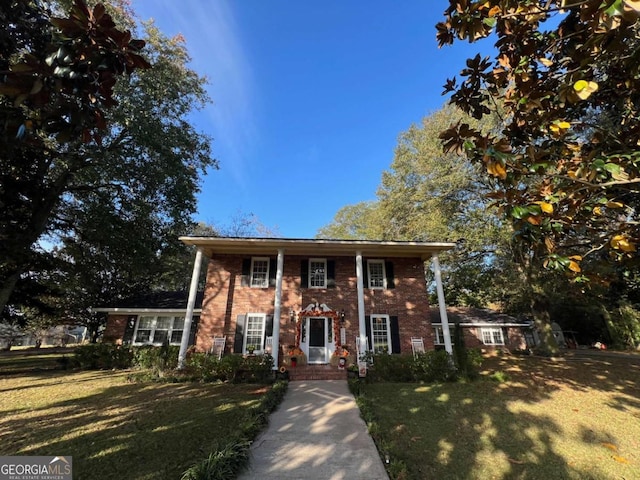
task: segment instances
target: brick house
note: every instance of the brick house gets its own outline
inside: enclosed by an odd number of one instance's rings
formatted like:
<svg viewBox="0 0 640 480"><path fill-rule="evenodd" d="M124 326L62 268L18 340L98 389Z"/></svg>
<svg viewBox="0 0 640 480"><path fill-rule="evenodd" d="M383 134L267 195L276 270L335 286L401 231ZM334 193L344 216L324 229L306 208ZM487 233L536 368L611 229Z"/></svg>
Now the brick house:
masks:
<svg viewBox="0 0 640 480"><path fill-rule="evenodd" d="M504 349L512 351L523 351L536 346L540 342L532 321L524 320L488 309L465 307L447 307L447 317L450 331L457 327L462 328L464 344L469 348L480 348L489 350L498 349ZM438 309L431 308L430 316L434 330L436 348L444 348L444 343L440 315Z"/></svg>
<svg viewBox="0 0 640 480"><path fill-rule="evenodd" d="M387 351L392 354L412 353L411 337L422 337L426 349L433 349L438 338L431 323L424 265L433 264L439 301L439 311L446 313L440 274L439 252L456 247L453 243L295 239L204 237L180 237L183 242L197 247L192 286L188 301L179 309L177 303L165 308L147 304L145 310L135 305L102 309L110 314L104 340L117 341L124 339L136 344L170 340L181 345L180 357L182 361L191 342L199 352L212 350L214 338L225 338L225 353L272 352L276 367L288 361L292 350L311 364L328 364L340 355L353 354L357 347L361 350ZM205 288L201 300L195 292L202 255L209 257ZM449 339L445 349L452 351Z"/></svg>

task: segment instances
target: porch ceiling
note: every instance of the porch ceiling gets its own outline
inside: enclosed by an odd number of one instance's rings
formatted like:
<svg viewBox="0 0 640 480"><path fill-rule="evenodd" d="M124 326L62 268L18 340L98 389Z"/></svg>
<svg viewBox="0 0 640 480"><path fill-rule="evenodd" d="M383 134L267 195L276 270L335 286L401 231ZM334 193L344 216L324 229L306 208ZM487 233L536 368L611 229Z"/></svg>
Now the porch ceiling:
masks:
<svg viewBox="0 0 640 480"><path fill-rule="evenodd" d="M285 255L318 256L354 256L358 250L365 256L420 258L427 261L433 254L454 248L457 244L453 242L411 242L389 241L349 240L290 239L268 238L201 237L194 237L184 236L179 239L187 245L194 245L202 249L203 253L209 257L219 254L262 255L274 253L279 249L284 249Z"/></svg>

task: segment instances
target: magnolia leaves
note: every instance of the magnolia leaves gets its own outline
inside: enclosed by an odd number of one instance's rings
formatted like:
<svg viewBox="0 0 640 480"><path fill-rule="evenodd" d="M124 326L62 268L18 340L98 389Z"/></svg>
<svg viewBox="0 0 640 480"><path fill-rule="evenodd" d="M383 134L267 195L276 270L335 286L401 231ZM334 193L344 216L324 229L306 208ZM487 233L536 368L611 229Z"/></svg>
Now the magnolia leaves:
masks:
<svg viewBox="0 0 640 480"><path fill-rule="evenodd" d="M443 93L451 95L451 102L482 122L489 116L501 118L502 126L487 132L458 123L443 131L440 137L445 150L465 154L494 189L488 196L513 225L514 238L549 267L579 274L586 264L609 261L626 261L637 255L636 246L640 240L640 207L637 194L640 177L640 132L637 119L637 93L640 88L640 65L635 54L640 48L639 25L640 1L620 0L577 2L531 2L524 0L451 0L436 34L441 47L461 37L472 42L489 31L495 36L496 55L490 60L479 56L469 59L458 77L447 81ZM541 28L541 22L555 15L559 18L554 27Z"/></svg>
<svg viewBox="0 0 640 480"><path fill-rule="evenodd" d="M13 125L7 125L6 129L16 131L15 138L24 141L38 142L42 140L32 133L40 133L42 137L52 136L62 143L79 137L86 143L93 141L100 143L101 137L99 131L106 128L104 109L115 105L114 92L117 77L139 69L150 69L150 64L138 53L145 45L145 41L132 39L130 32L119 30L101 3L90 10L83 0L75 0L67 18L52 18L42 7L36 12L42 24L47 25L51 32L43 37L48 41L37 50L13 58L0 86L0 93L10 100L15 112L12 116Z"/></svg>

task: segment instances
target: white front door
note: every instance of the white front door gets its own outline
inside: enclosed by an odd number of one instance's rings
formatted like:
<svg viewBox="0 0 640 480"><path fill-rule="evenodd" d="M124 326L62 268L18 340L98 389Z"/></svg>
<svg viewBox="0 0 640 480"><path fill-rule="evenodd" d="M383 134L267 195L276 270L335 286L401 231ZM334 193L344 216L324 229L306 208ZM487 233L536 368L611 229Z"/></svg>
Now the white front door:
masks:
<svg viewBox="0 0 640 480"><path fill-rule="evenodd" d="M327 330L328 326L326 317L309 317L307 320L308 344L308 364L322 364L327 363L327 355L328 351L327 344Z"/></svg>

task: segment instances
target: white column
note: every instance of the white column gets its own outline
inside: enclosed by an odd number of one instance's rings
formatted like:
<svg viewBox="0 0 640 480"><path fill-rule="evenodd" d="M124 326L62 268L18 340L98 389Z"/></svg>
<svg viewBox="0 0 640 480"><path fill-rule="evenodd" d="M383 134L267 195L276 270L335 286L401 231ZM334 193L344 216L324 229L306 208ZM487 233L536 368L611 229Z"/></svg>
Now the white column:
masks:
<svg viewBox="0 0 640 480"><path fill-rule="evenodd" d="M363 265L362 254L359 250L356 254L356 265L357 287L358 320L359 322L359 332L360 344L365 346L364 351L369 351L368 344L366 337L365 309L364 300L363 270Z"/></svg>
<svg viewBox="0 0 640 480"><path fill-rule="evenodd" d="M442 285L441 270L438 255L434 253L432 256L436 285L442 329L445 343L445 349L449 354L453 354L447 314L446 309L443 287Z"/></svg>
<svg viewBox="0 0 640 480"><path fill-rule="evenodd" d="M178 369L183 369L190 336L190 332L192 324L192 320L195 303L202 260L202 251L199 247L196 252L189 293L183 331L178 358Z"/></svg>
<svg viewBox="0 0 640 480"><path fill-rule="evenodd" d="M274 361L273 369L278 370L279 352L280 348L279 341L281 314L281 305L282 289L283 273L284 249L279 249L277 257L276 288L274 304L274 308L272 348L272 354Z"/></svg>

